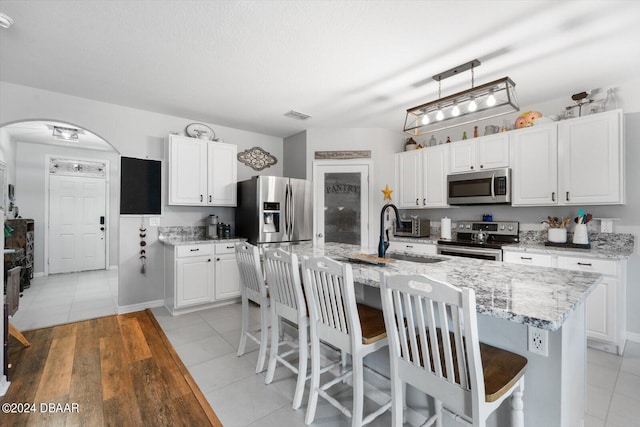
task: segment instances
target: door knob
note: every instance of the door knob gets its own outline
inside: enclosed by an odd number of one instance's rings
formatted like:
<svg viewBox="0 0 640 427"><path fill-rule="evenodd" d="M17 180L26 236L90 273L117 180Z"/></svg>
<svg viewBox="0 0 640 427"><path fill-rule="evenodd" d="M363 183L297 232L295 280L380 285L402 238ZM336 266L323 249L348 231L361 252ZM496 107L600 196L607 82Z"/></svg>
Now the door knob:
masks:
<svg viewBox="0 0 640 427"><path fill-rule="evenodd" d="M100 230L103 231L105 230L105 227L100 227Z"/></svg>
<svg viewBox="0 0 640 427"><path fill-rule="evenodd" d="M318 232L317 237L322 238L323 237L323 233L319 233Z"/></svg>

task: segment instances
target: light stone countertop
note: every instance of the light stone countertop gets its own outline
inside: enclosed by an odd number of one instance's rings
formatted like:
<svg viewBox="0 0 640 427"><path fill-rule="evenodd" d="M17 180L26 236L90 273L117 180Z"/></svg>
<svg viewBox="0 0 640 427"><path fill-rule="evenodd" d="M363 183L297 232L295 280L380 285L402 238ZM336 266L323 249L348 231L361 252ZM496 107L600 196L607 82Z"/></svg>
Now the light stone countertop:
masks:
<svg viewBox="0 0 640 427"><path fill-rule="evenodd" d="M393 260L384 266L352 263L354 281L368 286L379 287L379 275L382 270L393 274L426 274L436 279L450 283L455 286L472 288L475 292L478 313L540 328L553 331L559 329L574 309L584 303L587 297L602 279L600 274L552 268L528 266L456 257L430 256L429 258L439 258L445 261L426 264L407 261ZM309 243L289 246L287 250L291 250L299 256L328 256L343 262L351 255L363 252L359 246L335 243L328 243L323 246L314 246Z"/></svg>
<svg viewBox="0 0 640 427"><path fill-rule="evenodd" d="M220 238L216 239L212 238L186 237L160 237L159 240L162 244L170 246L190 245L194 244L221 243L236 243L243 242L248 239L240 237L228 238Z"/></svg>
<svg viewBox="0 0 640 427"><path fill-rule="evenodd" d="M604 258L614 260L620 260L627 259L633 255L634 248L627 246L620 247L604 246L598 247L594 246L590 249L567 248L551 246L546 246L543 244L519 243L521 244L516 244L503 246L503 251L525 252L555 255L576 256L581 256L597 258Z"/></svg>

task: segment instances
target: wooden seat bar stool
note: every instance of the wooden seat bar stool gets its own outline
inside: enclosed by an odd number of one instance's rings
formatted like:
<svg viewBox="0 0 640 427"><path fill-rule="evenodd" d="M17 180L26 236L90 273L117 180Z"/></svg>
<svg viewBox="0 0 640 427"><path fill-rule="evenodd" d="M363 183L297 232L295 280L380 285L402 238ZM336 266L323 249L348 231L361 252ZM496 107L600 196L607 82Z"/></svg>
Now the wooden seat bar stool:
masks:
<svg viewBox="0 0 640 427"><path fill-rule="evenodd" d="M391 401L387 402L365 417L363 413L364 407L364 365L363 360L365 356L387 346L387 339L382 312L377 309L356 303L351 265L341 263L326 257L318 258L304 258L302 264L303 282L309 310L312 371L309 398L305 420L307 426L314 421L318 397L321 396L347 416L352 418L352 427L359 427L367 424L389 409ZM352 356L352 368L324 384L320 384L320 341L329 344ZM353 404L351 411L326 392L330 387L344 380L352 375L353 393Z"/></svg>
<svg viewBox="0 0 640 427"><path fill-rule="evenodd" d="M245 351L247 338L249 338L259 345L259 354L256 369L256 374L263 371L266 358L268 343L268 320L269 298L261 267L259 252L257 247L246 242L242 242L235 245L236 260L239 270L241 282L242 322L241 336L237 354L238 356L242 356ZM259 305L261 326L259 339L255 334L258 332L249 330L249 300Z"/></svg>
<svg viewBox="0 0 640 427"><path fill-rule="evenodd" d="M487 419L507 397L511 396L511 427L524 427L523 396L525 371L527 359L519 355L478 342L478 333L475 295L473 290L468 288L459 289L447 283L432 279L424 275L390 275L381 272L381 294L386 328L388 333L391 368L393 426L398 427L402 425L406 389L405 384L409 384L435 399L434 413L424 425L442 427L442 413L446 412L458 421L461 417L475 427L485 426Z"/></svg>

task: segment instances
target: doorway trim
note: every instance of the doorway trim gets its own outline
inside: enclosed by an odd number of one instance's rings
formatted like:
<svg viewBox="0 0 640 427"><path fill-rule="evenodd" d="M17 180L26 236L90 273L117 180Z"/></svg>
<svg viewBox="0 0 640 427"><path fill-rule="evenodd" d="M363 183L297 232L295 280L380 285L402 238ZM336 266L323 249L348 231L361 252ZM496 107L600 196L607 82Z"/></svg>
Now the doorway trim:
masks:
<svg viewBox="0 0 640 427"><path fill-rule="evenodd" d="M110 162L108 159L90 158L84 158L72 156L64 156L47 154L45 157L45 168L44 172L45 176L44 209L44 276L49 276L49 251L50 235L49 231L50 191L50 175L49 168L52 158L59 158L64 157L65 159L92 162L102 162L106 165L105 176L105 224L110 224ZM109 254L110 252L110 240L109 236L110 230L108 226L105 238L105 270L109 270L110 262Z"/></svg>
<svg viewBox="0 0 640 427"><path fill-rule="evenodd" d="M367 236L368 246L371 246L371 237L372 211L373 193L371 176L373 175L373 161L370 159L348 159L344 160L312 160L312 178L314 182L313 189L314 187L313 196L314 205L313 216L313 243L317 244L318 222L318 217L315 206L319 206L318 200L319 196L316 192L316 188L315 181L317 177L318 167L323 166L340 166L344 167L355 166L366 166L368 170L368 188L367 193L368 197L367 216Z"/></svg>

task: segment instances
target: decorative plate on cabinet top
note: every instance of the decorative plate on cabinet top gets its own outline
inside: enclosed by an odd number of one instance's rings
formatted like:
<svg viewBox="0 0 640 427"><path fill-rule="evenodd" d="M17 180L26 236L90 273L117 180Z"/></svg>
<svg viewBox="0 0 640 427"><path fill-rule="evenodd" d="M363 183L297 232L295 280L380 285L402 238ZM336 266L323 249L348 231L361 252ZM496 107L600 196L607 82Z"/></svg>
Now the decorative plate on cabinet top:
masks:
<svg viewBox="0 0 640 427"><path fill-rule="evenodd" d="M213 140L215 137L215 132L208 126L201 123L192 123L186 126L185 131L187 135L191 137L196 138L207 140Z"/></svg>

